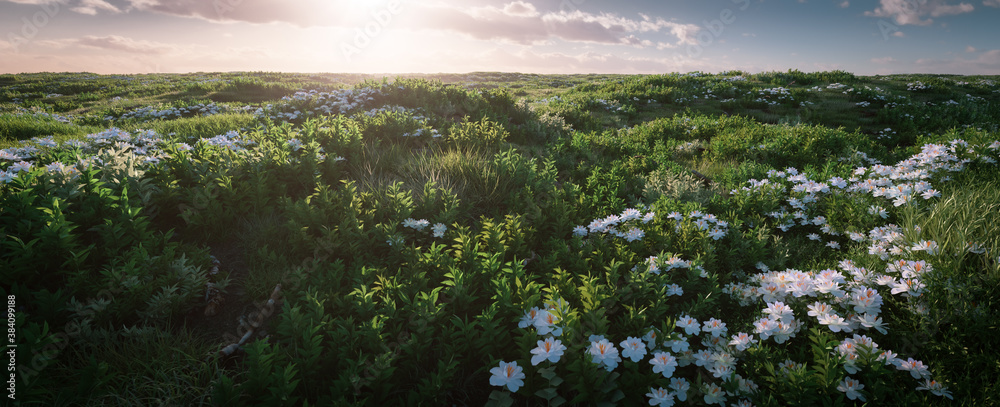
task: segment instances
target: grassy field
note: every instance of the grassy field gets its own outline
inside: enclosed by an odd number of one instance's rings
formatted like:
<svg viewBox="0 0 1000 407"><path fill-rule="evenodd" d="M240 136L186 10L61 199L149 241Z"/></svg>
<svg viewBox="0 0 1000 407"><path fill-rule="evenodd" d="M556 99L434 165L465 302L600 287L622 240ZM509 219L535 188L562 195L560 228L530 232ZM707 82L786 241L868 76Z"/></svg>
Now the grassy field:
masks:
<svg viewBox="0 0 1000 407"><path fill-rule="evenodd" d="M109 76L81 73L0 75L0 290L8 299L8 343L17 344L8 391L17 405L759 405L1000 405L1000 345L1000 77L901 75L867 77L841 72L731 72L717 74L611 75L541 75L488 72L390 77L342 74L216 73Z"/></svg>

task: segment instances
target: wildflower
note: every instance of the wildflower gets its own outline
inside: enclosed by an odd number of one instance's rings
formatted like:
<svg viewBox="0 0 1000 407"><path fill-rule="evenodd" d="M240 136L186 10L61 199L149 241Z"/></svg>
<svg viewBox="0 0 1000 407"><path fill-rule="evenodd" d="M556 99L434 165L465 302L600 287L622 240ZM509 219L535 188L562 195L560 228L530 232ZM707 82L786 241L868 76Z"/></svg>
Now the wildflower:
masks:
<svg viewBox="0 0 1000 407"><path fill-rule="evenodd" d="M708 234L708 236L712 238L714 240L718 240L722 239L725 235L726 233L723 229L719 228L713 228Z"/></svg>
<svg viewBox="0 0 1000 407"><path fill-rule="evenodd" d="M656 213L652 212L648 212L642 217L641 221L644 225L645 224L653 220Z"/></svg>
<svg viewBox="0 0 1000 407"><path fill-rule="evenodd" d="M684 316L679 319L675 324L677 328L684 328L686 334L691 335L697 335L700 331L700 326L699 322L695 319L689 316Z"/></svg>
<svg viewBox="0 0 1000 407"><path fill-rule="evenodd" d="M519 367L516 361L508 363L501 361L498 367L493 367L490 371L493 375L490 379L490 384L494 386L506 387L512 392L516 392L524 384L523 379L526 377L523 372L523 368Z"/></svg>
<svg viewBox="0 0 1000 407"><path fill-rule="evenodd" d="M524 314L518 325L520 329L521 328L525 328L529 326L534 324L534 322L540 311L537 306L532 308L524 312Z"/></svg>
<svg viewBox="0 0 1000 407"><path fill-rule="evenodd" d="M542 361L547 359L549 362L554 363L558 362L566 348L561 342L561 341L548 336L544 341L537 341L538 347L531 350L531 353L535 355L531 357L531 363L533 366L537 365Z"/></svg>
<svg viewBox="0 0 1000 407"><path fill-rule="evenodd" d="M841 247L839 243L839 242L834 241L830 241L825 245L833 249L840 249Z"/></svg>
<svg viewBox="0 0 1000 407"><path fill-rule="evenodd" d="M0 160L17 161L22 159L23 158L6 150L0 150Z"/></svg>
<svg viewBox="0 0 1000 407"><path fill-rule="evenodd" d="M703 350L694 354L695 362L696 366L706 367L712 363L711 360L713 356L712 352L708 350Z"/></svg>
<svg viewBox="0 0 1000 407"><path fill-rule="evenodd" d="M683 289L679 286L676 284L670 284L667 288L666 295L669 296L674 295L678 296L682 296L683 294Z"/></svg>
<svg viewBox="0 0 1000 407"><path fill-rule="evenodd" d="M690 388L690 384L686 379L682 378L670 378L671 384L668 386L675 391L676 398L680 401L686 401L687 392Z"/></svg>
<svg viewBox="0 0 1000 407"><path fill-rule="evenodd" d="M16 172L10 171L10 172L2 170L0 170L0 183L4 183L5 184L10 182L17 176Z"/></svg>
<svg viewBox="0 0 1000 407"><path fill-rule="evenodd" d="M576 226L573 231L574 235L583 237L587 235L588 234L588 230L586 227L582 226Z"/></svg>
<svg viewBox="0 0 1000 407"><path fill-rule="evenodd" d="M940 382L927 378L923 385L916 388L916 390L929 390L932 394L950 399L953 399L951 392L944 387Z"/></svg>
<svg viewBox="0 0 1000 407"><path fill-rule="evenodd" d="M772 320L781 321L785 323L789 323L794 319L793 310L782 302L778 301L772 303L768 303L768 307L763 310L763 312L769 315Z"/></svg>
<svg viewBox="0 0 1000 407"><path fill-rule="evenodd" d="M884 350L886 351L882 351L876 359L878 361L883 361L885 365L892 365L897 366L901 361L897 356L897 354L888 350Z"/></svg>
<svg viewBox="0 0 1000 407"><path fill-rule="evenodd" d="M602 338L597 341L592 341L591 346L588 350L588 353L593 356L592 362L598 364L603 364L606 370L611 371L615 368L621 360L619 356L619 351L607 340Z"/></svg>
<svg viewBox="0 0 1000 407"><path fill-rule="evenodd" d="M30 171L32 164L26 161L21 161L11 165L9 169L10 172L15 174L22 171Z"/></svg>
<svg viewBox="0 0 1000 407"><path fill-rule="evenodd" d="M828 326L831 331L836 332L845 331L843 332L848 332L852 331L850 324L846 323L844 318L838 315L832 313L830 314L820 315L818 318L819 323Z"/></svg>
<svg viewBox="0 0 1000 407"><path fill-rule="evenodd" d="M754 322L755 332L760 335L761 340L766 340L777 331L778 327L776 321L770 319L765 317L758 320Z"/></svg>
<svg viewBox="0 0 1000 407"><path fill-rule="evenodd" d="M866 398L858 391L864 388L864 385L861 384L856 380L850 377L846 377L840 383L837 387L838 390L846 393L847 397L851 400L859 399L862 401L866 401Z"/></svg>
<svg viewBox="0 0 1000 407"><path fill-rule="evenodd" d="M559 321L559 317L552 313L546 310L543 310L538 312L533 323L534 326L538 335L545 335L550 333L554 336L560 336L562 332L562 328L555 325Z"/></svg>
<svg viewBox="0 0 1000 407"><path fill-rule="evenodd" d="M652 369L653 373L661 373L666 378L670 378L678 365L677 359L667 352L657 352L649 362L653 367Z"/></svg>
<svg viewBox="0 0 1000 407"><path fill-rule="evenodd" d="M927 378L930 374L926 365L924 365L922 361L916 360L909 358L905 361L901 361L897 367L898 370L902 370L909 371L912 377L916 379Z"/></svg>
<svg viewBox="0 0 1000 407"><path fill-rule="evenodd" d="M437 224L433 225L431 229L434 237L439 238L443 237L446 230L447 230L447 226L442 223L435 223Z"/></svg>
<svg viewBox="0 0 1000 407"><path fill-rule="evenodd" d="M931 255L936 255L940 246L934 241L921 240L909 249L916 251L925 251Z"/></svg>
<svg viewBox="0 0 1000 407"><path fill-rule="evenodd" d="M620 216L620 222L626 222L632 220L639 219L642 215L640 211L633 208L629 208L624 210Z"/></svg>
<svg viewBox="0 0 1000 407"><path fill-rule="evenodd" d="M718 337L725 334L727 331L726 324L720 320L713 318L712 317L709 321L705 321L701 330L706 333L711 333L713 337Z"/></svg>
<svg viewBox="0 0 1000 407"><path fill-rule="evenodd" d="M636 228L632 228L625 234L624 238L629 242L632 242L637 240L641 240L645 235L641 229Z"/></svg>
<svg viewBox="0 0 1000 407"><path fill-rule="evenodd" d="M412 228L418 230L422 230L429 225L429 221L425 219L415 220L412 218L407 218L402 222L402 226Z"/></svg>
<svg viewBox="0 0 1000 407"><path fill-rule="evenodd" d="M657 333L655 329L651 329L642 339L646 344L648 349L652 349L656 347L656 343Z"/></svg>
<svg viewBox="0 0 1000 407"><path fill-rule="evenodd" d="M669 392L661 387L657 389L650 388L650 393L647 393L646 396L650 397L649 404L651 406L655 406L668 407L673 406L674 402L674 394Z"/></svg>
<svg viewBox="0 0 1000 407"><path fill-rule="evenodd" d="M864 327L869 329L873 328L883 334L887 334L887 331L881 317L867 313L865 313L861 316L857 316L857 321Z"/></svg>
<svg viewBox="0 0 1000 407"><path fill-rule="evenodd" d="M729 343L729 345L735 346L738 351L744 351L757 341L752 336L743 332L737 334L732 336L732 339Z"/></svg>
<svg viewBox="0 0 1000 407"><path fill-rule="evenodd" d="M807 235L807 238L811 240L817 241L821 239L819 235L815 233L811 233Z"/></svg>
<svg viewBox="0 0 1000 407"><path fill-rule="evenodd" d="M704 402L707 404L718 404L724 406L726 398L726 393L720 387L713 383L709 384L710 385L705 386L703 390L705 395L704 398Z"/></svg>
<svg viewBox="0 0 1000 407"><path fill-rule="evenodd" d="M690 347L690 345L685 337L681 337L680 339L665 341L663 346L668 346L672 349L670 350L677 353L688 351Z"/></svg>
<svg viewBox="0 0 1000 407"><path fill-rule="evenodd" d="M629 358L634 362L639 362L647 352L646 351L646 346L641 339L633 337L627 337L626 341L621 341L620 346L623 348L621 352L622 356Z"/></svg>
<svg viewBox="0 0 1000 407"><path fill-rule="evenodd" d="M291 139L290 139L285 143L293 150L291 151L296 151L302 148L302 142L299 140L295 138Z"/></svg>

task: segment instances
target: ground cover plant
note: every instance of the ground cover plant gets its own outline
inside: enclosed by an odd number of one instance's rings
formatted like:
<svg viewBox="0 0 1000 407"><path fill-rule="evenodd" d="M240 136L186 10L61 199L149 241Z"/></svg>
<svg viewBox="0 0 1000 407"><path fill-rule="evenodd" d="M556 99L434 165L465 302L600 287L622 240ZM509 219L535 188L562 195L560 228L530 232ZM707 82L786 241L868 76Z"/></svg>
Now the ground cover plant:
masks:
<svg viewBox="0 0 1000 407"><path fill-rule="evenodd" d="M729 72L717 74L613 75L533 75L490 73L387 78L324 74L251 73L111 76L84 74L0 74L0 290L13 304L17 349L17 402L24 405L865 405L988 405L998 403L1000 255L1000 78L910 75L864 77L841 72Z"/></svg>

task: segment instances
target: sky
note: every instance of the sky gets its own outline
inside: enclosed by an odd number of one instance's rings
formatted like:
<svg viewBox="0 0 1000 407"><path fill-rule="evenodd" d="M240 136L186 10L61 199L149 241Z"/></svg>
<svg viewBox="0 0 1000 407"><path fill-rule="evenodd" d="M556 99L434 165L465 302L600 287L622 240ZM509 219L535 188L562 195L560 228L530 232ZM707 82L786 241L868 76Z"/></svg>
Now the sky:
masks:
<svg viewBox="0 0 1000 407"><path fill-rule="evenodd" d="M801 70L805 72L843 70L862 75L902 73L1000 74L1000 0L612 0L0 0L0 73L42 72L159 73L254 71L361 73L459 73L482 71L537 73L643 73Z"/></svg>

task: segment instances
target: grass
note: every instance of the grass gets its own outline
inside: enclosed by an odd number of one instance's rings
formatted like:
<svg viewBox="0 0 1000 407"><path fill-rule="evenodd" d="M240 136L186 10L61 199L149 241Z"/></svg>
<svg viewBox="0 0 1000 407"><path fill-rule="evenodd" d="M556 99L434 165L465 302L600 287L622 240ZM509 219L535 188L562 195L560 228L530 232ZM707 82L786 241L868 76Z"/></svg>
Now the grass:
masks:
<svg viewBox="0 0 1000 407"><path fill-rule="evenodd" d="M843 251L834 251L806 235L821 229L808 224L781 233L765 213L786 204L792 194L751 198L728 193L770 169L796 165L816 178L849 177L852 166L836 160L853 148L891 164L918 151L913 146L874 141L865 134L898 123L856 106L849 96L836 91L808 92L804 88L849 81L849 86L879 86L906 95L905 84L918 78L943 87L911 97L920 101L952 97L952 85L931 77L860 78L846 73L744 73L714 75L523 75L506 73L439 74L433 77L458 86L396 78L391 89L411 87L420 100L395 100L415 109L381 123L360 114L339 121L270 125L249 113L114 124L127 130L150 129L175 142L253 129L252 161L237 158L162 168L147 180L161 191L142 198L162 209L157 225L178 229L171 243L183 244L167 254L142 229L127 224L81 231L59 212L117 213L138 200L130 189L102 191L100 199L61 184L0 185L0 266L22 266L16 256L52 255L68 265L52 273L91 277L94 287L167 293L166 287L129 287L138 280L115 279L121 270L137 270L136 263L183 264L204 270L208 251L221 258L232 300L217 319L203 317L199 303L137 327L120 327L123 316L103 310L103 322L78 337L39 380L46 405L175 405L310 402L310 404L484 404L510 396L519 404L538 405L557 395L577 405L607 399L624 405L646 404L648 388L666 385L645 363L625 362L609 376L583 356L591 334L607 335L616 344L653 326L667 332L681 313L703 320L718 316L730 324L730 335L760 317L761 303L743 307L722 290L727 283L749 282L759 261L773 269L834 270L849 257L881 273L887 263L867 253L866 243L851 243L842 235ZM936 270L927 277L926 316L912 311L912 304L884 288L888 335L822 331L822 336L803 331L783 345L768 342L740 356L739 372L763 388L756 405L851 403L834 386L847 373L828 353L840 340L854 333L871 334L882 347L931 365L934 379L945 380L960 405L994 405L999 392L1000 170L980 163L940 184L942 196L913 207L888 209L910 241L935 240L947 256L913 252ZM2 75L4 111L16 110L14 105L70 110L82 120L111 125L97 119L112 104L135 107L155 101L169 106L213 99L233 108L268 103L301 88L327 89L373 79L362 75L256 73L92 77L82 74ZM68 298L97 314L103 306L93 293L12 287L18 298L31 298L21 330L33 338L44 323L62 324L80 315L71 315ZM285 291L280 310L264 327L271 335L266 341L254 339L230 359L208 357L231 340L201 336L197 328L236 333L235 316L245 317L281 283ZM562 300L564 361L533 366L527 362L538 338L532 328L516 328L525 310ZM959 138L985 145L998 138L996 129L947 131L949 122L1000 120L994 108L978 108L973 116L924 105L930 136L900 128L919 144ZM658 212L637 242L597 233L574 237L573 228L638 205ZM912 391L916 385L905 372L859 373L874 404L926 404L939 398ZM864 215L872 197L825 196L808 214L868 232L871 220ZM488 101L477 90L504 87L530 99L562 96L563 102L535 104L531 114L469 122L457 114L470 105L521 115L515 102ZM69 125L25 116L0 115L0 127L21 137L77 138L102 128ZM526 369L526 387L514 395L487 384L497 361L517 360ZM708 239L691 218L676 227L666 213L710 212L731 223L732 230L719 240ZM652 276L641 272L649 257L668 254L706 266L708 277L682 270ZM105 239L132 242L132 255L91 262L69 246L102 245ZM774 86L790 86L798 100L771 107L746 94ZM198 190L221 192L197 201L208 219L193 217L189 225L173 209ZM789 358L807 365L800 383L764 368ZM444 137L400 137L403 128L425 117ZM402 226L406 217L444 223L444 235ZM340 125L363 138L330 139L315 127ZM677 376L722 383L697 367L678 367ZM317 143L331 156L346 155L345 162L313 159ZM791 297L788 301L803 322L818 327ZM990 255L964 251L966 241L978 241ZM678 283L685 290L679 297L664 295L664 286ZM223 154L206 147L194 153L206 161ZM606 109L596 98L627 107L626 112ZM706 96L706 89L735 98L733 103ZM25 229L37 242L7 238ZM296 136L306 145L294 151L285 141ZM728 82L720 77L742 74L746 81ZM707 339L689 338L692 347L705 347ZM639 96L665 100L631 104ZM710 188L691 169L714 180ZM575 132L559 125L565 121L579 125ZM0 147L18 144L6 135Z"/></svg>
<svg viewBox="0 0 1000 407"><path fill-rule="evenodd" d="M0 114L0 148L8 148L18 145L17 141L31 139L37 137L43 137L54 136L55 140L61 142L69 139L73 139L99 131L99 128L90 126L78 126L73 124L61 122L49 117L39 117L24 115Z"/></svg>

